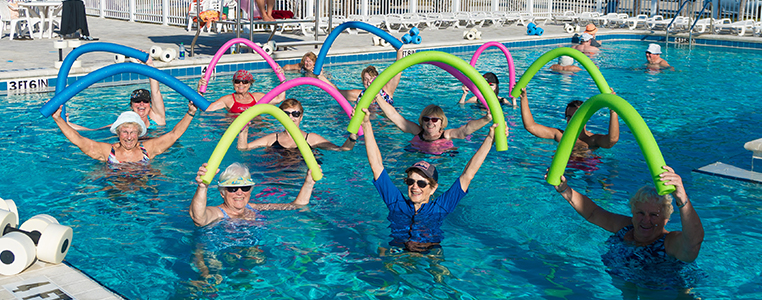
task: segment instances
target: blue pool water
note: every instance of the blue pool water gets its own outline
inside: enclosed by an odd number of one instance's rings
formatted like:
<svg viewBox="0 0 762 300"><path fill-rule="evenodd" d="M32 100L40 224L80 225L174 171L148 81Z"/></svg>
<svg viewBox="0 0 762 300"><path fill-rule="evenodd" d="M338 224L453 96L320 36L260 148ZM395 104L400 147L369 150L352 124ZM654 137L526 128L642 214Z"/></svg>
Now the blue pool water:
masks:
<svg viewBox="0 0 762 300"><path fill-rule="evenodd" d="M255 222L197 229L189 218L187 209L195 189L194 178L199 165L207 160L230 121L223 112L201 113L178 143L151 162L148 179L115 174L102 163L92 160L67 141L51 119L42 118L37 109L52 96L48 94L6 96L0 112L7 120L0 125L2 151L7 155L1 171L6 175L0 197L16 200L23 220L44 212L75 229L74 241L66 261L129 299L185 299L189 298L280 299L610 299L623 298L617 279L608 275L601 260L609 233L584 221L542 178L556 148L555 142L538 139L523 130L519 110L504 107L511 132L508 152L491 152L466 197L444 223L443 256L379 256L379 249L390 241L386 209L373 186L362 142L351 152L321 152L325 178L317 184L309 209L303 211L267 212ZM762 135L758 84L762 78L762 52L722 48L668 48L664 56L678 71L650 74L643 70L645 42L609 42L595 59L608 83L644 117L669 164L680 174L707 233L696 265L703 271L691 293L702 299L762 299L762 272L761 185L699 174L691 171L716 160L749 169L750 154L742 145ZM586 194L608 210L628 215L627 198L640 186L651 183L643 157L629 129L621 121L621 139L614 148L595 151L600 158L592 173L569 168L566 174L572 187ZM472 105L457 105L461 86L445 72L427 64L405 70L394 103L408 119L415 120L421 109L432 102L443 106L453 128L485 113ZM404 167L424 158L437 164L443 185L453 183L488 131L480 130L467 139L454 141L459 150L438 157L405 150L411 137L382 117L373 122L386 166L394 180L402 179ZM253 201L292 201L302 183L307 167L263 150L242 153L232 147L221 166L240 160L250 166L256 183ZM599 92L586 72L561 76L544 69L529 84L529 100L536 122L555 127L564 127L563 109L569 100L583 100ZM108 124L127 107L127 96L136 86L87 89L68 102L72 121L89 127ZM288 92L306 107L303 129L318 133L338 144L345 141L347 118L332 98L316 88L300 87ZM360 88L359 72L366 64L327 66L326 71L340 88ZM507 70L501 51L482 54L476 69L500 73L502 96L508 95ZM186 111L186 100L163 86L168 109L168 128L159 128L154 134L170 130ZM511 50L519 74L551 46ZM207 97L212 100L232 91L227 75L212 82ZM587 129L601 133L607 129L608 111L601 111L592 117ZM270 72L257 74L254 90L273 87L278 80ZM249 133L258 136L281 128L270 118ZM97 141L116 141L108 131L82 133ZM680 217L675 213L666 228L680 231ZM209 190L210 205L222 203L213 188ZM199 257L211 276L202 279ZM374 62L383 69L392 62ZM470 60L470 52L458 55ZM194 87L195 80L184 81Z"/></svg>

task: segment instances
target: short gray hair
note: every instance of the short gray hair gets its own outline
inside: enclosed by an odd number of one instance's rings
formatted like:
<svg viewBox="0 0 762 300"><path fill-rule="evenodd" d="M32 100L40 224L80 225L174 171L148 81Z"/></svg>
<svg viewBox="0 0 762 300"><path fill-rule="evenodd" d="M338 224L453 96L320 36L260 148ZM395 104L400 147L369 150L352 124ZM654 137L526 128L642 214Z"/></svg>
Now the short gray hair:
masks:
<svg viewBox="0 0 762 300"><path fill-rule="evenodd" d="M672 196L668 194L663 196L658 194L657 190L651 186L643 186L630 198L629 203L630 208L633 209L636 203L645 203L649 202L654 203L661 205L663 214L662 215L666 218L664 219L669 219L674 210L672 204Z"/></svg>

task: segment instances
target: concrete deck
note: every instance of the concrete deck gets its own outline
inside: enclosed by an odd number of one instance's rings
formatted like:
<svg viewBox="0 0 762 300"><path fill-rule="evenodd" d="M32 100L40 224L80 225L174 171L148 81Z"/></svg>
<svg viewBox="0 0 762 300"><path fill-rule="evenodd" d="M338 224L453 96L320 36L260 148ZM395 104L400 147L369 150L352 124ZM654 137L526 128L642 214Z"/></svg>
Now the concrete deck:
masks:
<svg viewBox="0 0 762 300"><path fill-rule="evenodd" d="M65 264L59 264L55 265L38 261L23 272L15 276L0 276L0 299L44 299L115 300L123 298L107 289L78 270L71 267Z"/></svg>

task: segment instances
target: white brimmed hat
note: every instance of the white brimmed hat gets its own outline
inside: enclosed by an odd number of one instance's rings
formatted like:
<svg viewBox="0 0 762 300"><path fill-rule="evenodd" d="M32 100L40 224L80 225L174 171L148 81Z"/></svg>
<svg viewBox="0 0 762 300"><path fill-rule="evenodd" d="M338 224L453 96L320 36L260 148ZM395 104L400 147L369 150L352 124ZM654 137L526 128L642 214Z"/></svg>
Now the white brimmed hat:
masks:
<svg viewBox="0 0 762 300"><path fill-rule="evenodd" d="M648 47L646 51L647 53L656 54L661 54L661 46L657 44L651 43Z"/></svg>
<svg viewBox="0 0 762 300"><path fill-rule="evenodd" d="M574 61L574 60L572 57L568 56L560 56L558 61L560 66L569 66L573 65Z"/></svg>
<svg viewBox="0 0 762 300"><path fill-rule="evenodd" d="M110 128L110 131L115 134L117 134L116 129L121 125L125 123L135 123L139 125L141 131L139 136L145 135L147 131L145 124L141 118L138 114L132 111L126 111L121 114L118 118L112 125Z"/></svg>
<svg viewBox="0 0 762 300"><path fill-rule="evenodd" d="M583 33L580 37L580 41L588 41L592 39L594 37L591 34L587 33Z"/></svg>

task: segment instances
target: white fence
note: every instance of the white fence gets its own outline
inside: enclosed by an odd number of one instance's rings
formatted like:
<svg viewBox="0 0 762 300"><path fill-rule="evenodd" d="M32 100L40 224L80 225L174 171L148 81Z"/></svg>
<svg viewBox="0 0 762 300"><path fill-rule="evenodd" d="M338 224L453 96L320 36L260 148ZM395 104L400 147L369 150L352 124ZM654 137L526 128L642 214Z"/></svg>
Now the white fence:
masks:
<svg viewBox="0 0 762 300"><path fill-rule="evenodd" d="M332 5L333 14L347 17L411 13L465 12L488 11L527 12L538 14L562 13L565 11L610 13L608 12L626 13L632 16L639 14L653 15L660 14L666 18L674 16L682 3L689 0L276 0L275 10L288 10L294 12L295 18L304 19L313 18L315 2L319 3L320 16L328 16L329 9ZM190 0L84 0L89 15L133 21L171 25L186 26ZM762 10L762 0L713 0L720 4L717 12L720 17L735 20L755 19L760 21ZM681 14L696 17L707 17L715 13L710 6L702 16L695 15L701 10L703 1L695 0L689 3Z"/></svg>

